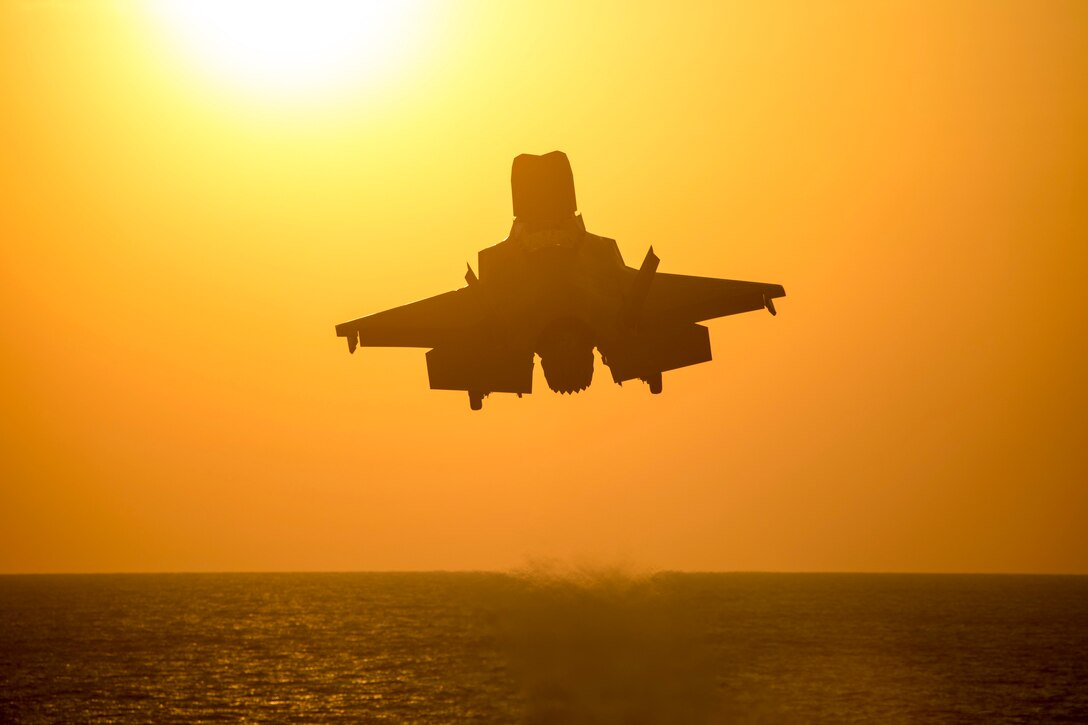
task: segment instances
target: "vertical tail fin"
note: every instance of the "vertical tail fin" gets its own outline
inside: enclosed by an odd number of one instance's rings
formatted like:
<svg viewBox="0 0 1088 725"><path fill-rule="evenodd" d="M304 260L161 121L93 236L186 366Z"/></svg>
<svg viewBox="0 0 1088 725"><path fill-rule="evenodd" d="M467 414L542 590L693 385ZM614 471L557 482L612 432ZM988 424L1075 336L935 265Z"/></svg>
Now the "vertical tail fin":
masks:
<svg viewBox="0 0 1088 725"><path fill-rule="evenodd" d="M660 260L655 254L651 245L644 260L633 281L627 302L626 317L632 323L637 323L642 314L649 291L652 280L656 272Z"/></svg>

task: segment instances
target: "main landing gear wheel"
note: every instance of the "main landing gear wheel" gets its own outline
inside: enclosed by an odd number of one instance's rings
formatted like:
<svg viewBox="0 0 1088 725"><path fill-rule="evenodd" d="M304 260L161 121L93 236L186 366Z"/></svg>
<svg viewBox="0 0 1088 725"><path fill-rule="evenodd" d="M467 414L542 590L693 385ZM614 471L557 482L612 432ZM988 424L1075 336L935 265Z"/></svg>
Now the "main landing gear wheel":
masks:
<svg viewBox="0 0 1088 725"><path fill-rule="evenodd" d="M482 404L485 394L471 391L468 392L470 406L470 410L477 411L482 409Z"/></svg>

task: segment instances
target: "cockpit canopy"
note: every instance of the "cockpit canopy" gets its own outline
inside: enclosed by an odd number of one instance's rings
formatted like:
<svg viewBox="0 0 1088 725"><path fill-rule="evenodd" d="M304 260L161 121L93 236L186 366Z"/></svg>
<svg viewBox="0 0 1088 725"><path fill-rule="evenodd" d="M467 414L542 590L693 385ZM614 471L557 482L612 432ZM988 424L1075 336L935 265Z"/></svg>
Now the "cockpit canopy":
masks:
<svg viewBox="0 0 1088 725"><path fill-rule="evenodd" d="M521 154L515 158L512 166L511 181L514 216L523 221L547 221L567 219L575 214L577 207L572 170L566 155L558 150L543 155Z"/></svg>

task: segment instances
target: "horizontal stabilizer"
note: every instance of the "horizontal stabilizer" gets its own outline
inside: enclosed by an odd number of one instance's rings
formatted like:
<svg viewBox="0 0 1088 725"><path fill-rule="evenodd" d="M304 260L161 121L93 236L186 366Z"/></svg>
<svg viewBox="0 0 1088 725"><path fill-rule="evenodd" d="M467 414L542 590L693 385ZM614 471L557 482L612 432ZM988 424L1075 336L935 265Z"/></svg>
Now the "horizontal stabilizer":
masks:
<svg viewBox="0 0 1088 725"><path fill-rule="evenodd" d="M495 392L503 392L523 394L532 392L532 375L534 367L534 357L531 350L520 350L500 346L465 343L453 343L431 349L426 355L429 382L432 389L461 390L484 394Z"/></svg>
<svg viewBox="0 0 1088 725"><path fill-rule="evenodd" d="M691 324L687 325L670 325L644 328L634 335L616 340L601 352L608 367L616 383L638 378L649 381L662 372L710 361L712 357L708 330L705 326Z"/></svg>

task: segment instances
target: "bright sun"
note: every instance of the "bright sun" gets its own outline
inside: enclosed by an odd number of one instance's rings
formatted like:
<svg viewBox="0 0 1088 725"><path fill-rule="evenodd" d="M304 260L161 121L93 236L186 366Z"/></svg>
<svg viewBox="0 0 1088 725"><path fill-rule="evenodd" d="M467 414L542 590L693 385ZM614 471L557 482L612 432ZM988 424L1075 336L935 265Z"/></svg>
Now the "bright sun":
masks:
<svg viewBox="0 0 1088 725"><path fill-rule="evenodd" d="M419 3L406 0L150 0L150 6L157 19L206 70L241 88L271 96L290 97L322 95L387 75L392 67L404 61L405 52L418 46L422 18Z"/></svg>

